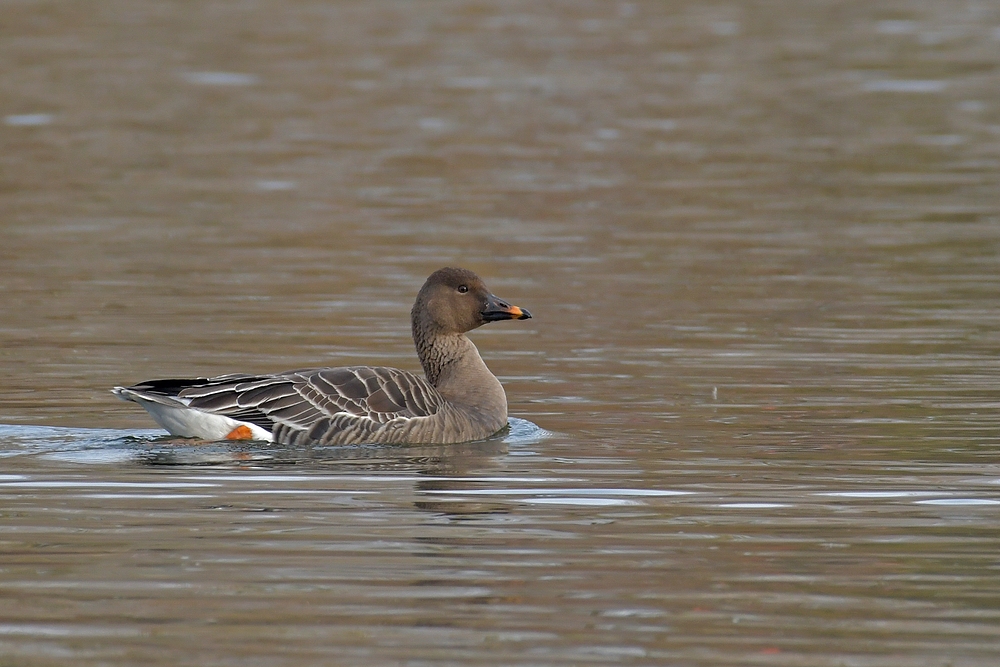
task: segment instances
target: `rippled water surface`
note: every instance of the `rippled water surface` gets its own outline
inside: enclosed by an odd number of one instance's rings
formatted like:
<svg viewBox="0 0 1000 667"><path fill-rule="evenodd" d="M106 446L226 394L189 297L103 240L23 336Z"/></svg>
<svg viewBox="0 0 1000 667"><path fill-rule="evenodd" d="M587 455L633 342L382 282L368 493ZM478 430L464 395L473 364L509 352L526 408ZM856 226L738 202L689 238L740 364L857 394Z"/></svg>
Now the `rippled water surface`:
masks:
<svg viewBox="0 0 1000 667"><path fill-rule="evenodd" d="M1000 649L1000 6L985 2L322 2L25 2L7 4L0 26L0 611L1 665L572 665L995 666ZM509 392L511 429L487 442L450 447L283 448L259 443L198 444L165 436L136 405L116 401L107 388L150 378L363 363L418 368L409 337L408 310L425 275L445 264L474 268L497 294L532 311L534 320L493 324L472 335Z"/></svg>

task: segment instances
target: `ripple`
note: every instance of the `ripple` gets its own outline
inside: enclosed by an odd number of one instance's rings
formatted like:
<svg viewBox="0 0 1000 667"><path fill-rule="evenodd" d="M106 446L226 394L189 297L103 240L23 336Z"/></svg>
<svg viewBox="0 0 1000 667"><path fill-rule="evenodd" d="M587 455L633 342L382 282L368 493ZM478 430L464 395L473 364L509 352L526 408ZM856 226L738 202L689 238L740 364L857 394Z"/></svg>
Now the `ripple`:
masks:
<svg viewBox="0 0 1000 667"><path fill-rule="evenodd" d="M562 505L593 506L613 506L636 505L643 504L638 501L616 498L567 497L542 497L540 498L528 498L520 499L519 502L529 504Z"/></svg>
<svg viewBox="0 0 1000 667"><path fill-rule="evenodd" d="M546 439L552 436L552 433L527 420L513 417L508 418L509 431L503 438L504 443L510 445L518 445L537 444Z"/></svg>
<svg viewBox="0 0 1000 667"><path fill-rule="evenodd" d="M919 25L916 21L910 20L881 20L876 23L876 32L883 34L894 35L911 34L915 32Z"/></svg>
<svg viewBox="0 0 1000 667"><path fill-rule="evenodd" d="M258 78L252 74L233 72L211 71L205 71L203 72L186 72L181 74L182 78L189 83L198 85L221 86L247 86L257 84Z"/></svg>
<svg viewBox="0 0 1000 667"><path fill-rule="evenodd" d="M818 496L841 497L848 498L869 499L892 498L915 497L933 495L944 495L939 491L908 491L902 490L900 491L854 491L832 492L824 492L813 494Z"/></svg>
<svg viewBox="0 0 1000 667"><path fill-rule="evenodd" d="M125 482L74 480L28 480L23 481L0 482L0 487L37 488L163 488L169 489L214 487L216 484L192 482Z"/></svg>
<svg viewBox="0 0 1000 667"><path fill-rule="evenodd" d="M272 443L253 441L207 443L200 441L173 437L158 429L100 429L0 424L0 458L27 455L37 455L48 460L85 465L105 465L135 462L183 465L225 464L237 462L268 461L280 456L293 461L298 454L309 454L312 459L326 451L332 459L355 455L365 457L379 452L387 455L402 456L422 450L424 446L397 446L369 445L298 449ZM553 435L528 420L510 417L507 432L486 441L483 445L519 447L538 444ZM462 443L457 445L444 445L444 449L474 447L478 443Z"/></svg>
<svg viewBox="0 0 1000 667"><path fill-rule="evenodd" d="M39 624L0 624L0 635L20 635L46 637L132 637L146 634L137 628L83 625L75 623L71 625Z"/></svg>
<svg viewBox="0 0 1000 667"><path fill-rule="evenodd" d="M495 495L499 496L552 494L567 495L596 496L606 496L665 497L687 495L697 493L692 491L641 489L619 489L583 488L533 489L515 488L513 489L435 489L423 491L425 493L447 495L451 494L472 495Z"/></svg>
<svg viewBox="0 0 1000 667"><path fill-rule="evenodd" d="M296 181L286 180L257 180L255 184L256 189L269 192L286 191L294 190L297 186Z"/></svg>
<svg viewBox="0 0 1000 667"><path fill-rule="evenodd" d="M17 114L5 116L4 121L6 125L14 127L31 127L47 125L52 123L55 115L46 113L32 113L30 114Z"/></svg>
<svg viewBox="0 0 1000 667"><path fill-rule="evenodd" d="M133 446L163 437L164 431L153 429L99 429L0 424L0 456L8 456L25 454L78 451L88 448L105 449L109 447ZM103 462L115 462L119 460L87 460L86 455L81 455L86 463Z"/></svg>
<svg viewBox="0 0 1000 667"><path fill-rule="evenodd" d="M943 92L948 86L948 82L943 80L923 80L886 79L868 81L863 84L863 90L867 92L910 93L915 93L922 94Z"/></svg>
<svg viewBox="0 0 1000 667"><path fill-rule="evenodd" d="M944 506L970 506L993 505L1000 505L1000 500L977 498L939 498L935 499L916 501L914 504Z"/></svg>

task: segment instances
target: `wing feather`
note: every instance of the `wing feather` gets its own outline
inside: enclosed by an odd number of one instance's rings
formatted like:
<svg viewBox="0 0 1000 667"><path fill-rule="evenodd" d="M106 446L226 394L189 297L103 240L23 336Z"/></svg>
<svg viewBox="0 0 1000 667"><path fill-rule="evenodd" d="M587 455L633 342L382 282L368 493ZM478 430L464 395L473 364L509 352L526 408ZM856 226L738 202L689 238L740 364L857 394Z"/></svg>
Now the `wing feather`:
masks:
<svg viewBox="0 0 1000 667"><path fill-rule="evenodd" d="M440 410L444 400L425 379L401 370L377 367L342 367L300 370L266 376L232 375L186 380L158 380L136 385L133 389L156 395L176 397L192 408L255 424L271 431L283 441L336 442L339 433L349 432L350 441L362 442L381 428L395 428L410 420L429 417Z"/></svg>

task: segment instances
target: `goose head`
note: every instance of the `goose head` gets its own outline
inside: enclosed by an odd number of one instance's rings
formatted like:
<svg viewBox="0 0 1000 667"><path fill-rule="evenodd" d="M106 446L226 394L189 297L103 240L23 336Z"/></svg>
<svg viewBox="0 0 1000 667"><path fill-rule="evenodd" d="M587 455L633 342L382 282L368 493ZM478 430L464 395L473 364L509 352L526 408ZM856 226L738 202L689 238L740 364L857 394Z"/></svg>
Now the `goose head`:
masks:
<svg viewBox="0 0 1000 667"><path fill-rule="evenodd" d="M532 317L527 310L514 306L492 294L480 277L469 270L449 267L440 269L429 276L419 292L411 314L414 327L439 334L460 334L470 331L490 322L514 319L523 320Z"/></svg>

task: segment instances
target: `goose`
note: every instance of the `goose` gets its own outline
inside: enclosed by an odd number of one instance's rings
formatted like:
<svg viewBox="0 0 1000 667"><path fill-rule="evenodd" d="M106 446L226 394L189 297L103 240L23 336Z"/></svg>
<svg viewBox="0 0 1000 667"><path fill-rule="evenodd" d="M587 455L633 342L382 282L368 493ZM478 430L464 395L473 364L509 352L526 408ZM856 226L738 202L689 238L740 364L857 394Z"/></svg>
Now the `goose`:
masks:
<svg viewBox="0 0 1000 667"><path fill-rule="evenodd" d="M485 439L501 431L507 424L507 399L502 385L485 364L467 332L494 321L532 318L529 312L494 296L475 272L459 268L443 268L432 273L420 289L411 312L412 336L425 377L390 367L360 366L303 369L271 374L232 374L205 378L152 380L110 390L120 399L139 403L162 428L174 436L212 441L254 439L289 445L407 444L451 444Z"/></svg>

